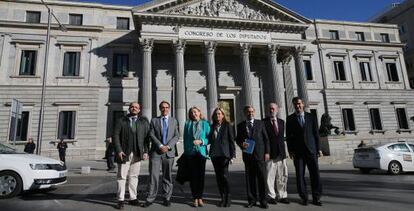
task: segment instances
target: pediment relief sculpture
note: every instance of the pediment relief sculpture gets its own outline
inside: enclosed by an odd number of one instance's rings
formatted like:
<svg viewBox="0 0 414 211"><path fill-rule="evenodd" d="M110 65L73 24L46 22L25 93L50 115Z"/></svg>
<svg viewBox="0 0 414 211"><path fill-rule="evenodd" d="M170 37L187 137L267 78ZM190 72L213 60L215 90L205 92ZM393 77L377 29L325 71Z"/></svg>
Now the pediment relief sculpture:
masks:
<svg viewBox="0 0 414 211"><path fill-rule="evenodd" d="M246 3L233 0L206 0L198 3L184 6L185 7L174 8L165 12L168 14L185 15L199 16L216 17L220 17L235 18L251 20L268 21L291 21L287 16L280 16L283 14L272 14L251 6ZM281 20L281 17L282 17L286 20Z"/></svg>

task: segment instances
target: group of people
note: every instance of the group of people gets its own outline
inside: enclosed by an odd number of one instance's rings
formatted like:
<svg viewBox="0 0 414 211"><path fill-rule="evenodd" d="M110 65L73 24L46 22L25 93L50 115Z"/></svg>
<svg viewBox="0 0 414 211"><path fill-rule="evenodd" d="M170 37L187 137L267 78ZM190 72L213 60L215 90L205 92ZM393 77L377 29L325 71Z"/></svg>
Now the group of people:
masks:
<svg viewBox="0 0 414 211"><path fill-rule="evenodd" d="M64 142L64 139L60 139L58 143L57 144L57 148L59 156L59 159L66 164L66 151L67 147L68 147L66 142ZM30 137L25 145L24 149L24 153L25 152L29 154L34 154L35 148L36 150L36 145L33 141L33 138Z"/></svg>
<svg viewBox="0 0 414 211"><path fill-rule="evenodd" d="M262 208L268 208L268 203L275 204L279 202L288 204L287 191L288 170L286 160L289 155L294 161L296 173L296 182L299 195L302 199L301 204L308 205L308 195L304 176L306 165L309 170L311 181L313 204L321 206L321 195L322 189L319 176L318 159L321 155L316 117L309 113L304 111L304 101L296 96L292 101L296 111L287 118L286 129L284 121L278 117L278 106L275 102L268 105L268 117L262 120L255 119L255 110L253 106L245 106L244 110L245 120L237 124L237 136L234 135L233 127L226 118L223 108L216 108L212 114L212 125L204 118L200 109L195 106L191 107L188 112L188 119L185 123L183 133L184 152L177 161L178 169L176 177L177 182L189 182L193 200L191 206L198 207L204 206L203 196L206 161L211 160L214 167L217 184L221 199L217 206L222 207L231 207L229 175L228 166L236 156L235 143L241 148L243 161L245 165L246 185L248 203L246 207L250 208L258 204ZM158 105L161 115L149 121L146 117L140 115L140 104L136 102L130 104L128 114L118 120L115 126L112 139L115 155L115 160L118 164L117 181L117 209L123 209L125 201L125 189L128 184L129 196L129 204L145 207L151 206L156 198L160 185L162 189L163 205L169 208L173 189L172 171L174 160L178 155L176 144L179 138L178 121L169 114L171 103L164 101ZM144 203L140 204L137 198L138 177L142 160L149 160L150 183L147 197ZM161 184L160 183L160 168L162 173Z"/></svg>

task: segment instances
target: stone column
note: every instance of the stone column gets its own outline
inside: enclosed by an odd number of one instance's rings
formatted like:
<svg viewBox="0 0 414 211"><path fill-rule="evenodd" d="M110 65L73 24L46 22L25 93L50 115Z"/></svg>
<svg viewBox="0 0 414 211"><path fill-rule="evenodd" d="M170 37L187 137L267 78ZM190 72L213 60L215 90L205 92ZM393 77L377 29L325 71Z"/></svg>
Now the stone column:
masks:
<svg viewBox="0 0 414 211"><path fill-rule="evenodd" d="M295 69L297 86L297 90L298 96L304 100L305 106L307 108L309 104L308 94L307 91L305 82L306 80L306 76L304 71L304 67L302 54L305 49L304 45L299 47L295 47L294 50Z"/></svg>
<svg viewBox="0 0 414 211"><path fill-rule="evenodd" d="M249 55L251 47L249 44L241 43L240 46L240 50L241 50L240 54L241 62L241 67L242 71L241 71L243 83L242 81L243 96L243 99L244 105L253 105L252 96L252 87L250 77L250 66Z"/></svg>
<svg viewBox="0 0 414 211"><path fill-rule="evenodd" d="M141 108L142 115L150 119L152 118L152 69L151 56L153 48L153 40L151 39L142 39L141 41L142 57L142 72L143 70L141 84L142 82L142 88L140 91L142 97Z"/></svg>
<svg viewBox="0 0 414 211"><path fill-rule="evenodd" d="M185 80L184 59L185 41L181 40L178 40L173 43L175 54L176 71L175 84L175 116L179 123L180 135L181 136L183 135L183 131L184 125L186 118L186 97Z"/></svg>
<svg viewBox="0 0 414 211"><path fill-rule="evenodd" d="M205 42L206 67L207 69L207 93L208 109L208 113L207 115L210 120L212 113L217 106L218 104L217 82L216 74L215 61L215 57L216 43L214 42Z"/></svg>
<svg viewBox="0 0 414 211"><path fill-rule="evenodd" d="M272 102L276 102L279 106L279 107L283 107L284 100L283 99L283 91L281 87L282 83L283 83L280 78L278 72L279 72L277 64L277 54L280 47L279 45L268 45L269 54L268 55L268 62L273 84L272 89Z"/></svg>

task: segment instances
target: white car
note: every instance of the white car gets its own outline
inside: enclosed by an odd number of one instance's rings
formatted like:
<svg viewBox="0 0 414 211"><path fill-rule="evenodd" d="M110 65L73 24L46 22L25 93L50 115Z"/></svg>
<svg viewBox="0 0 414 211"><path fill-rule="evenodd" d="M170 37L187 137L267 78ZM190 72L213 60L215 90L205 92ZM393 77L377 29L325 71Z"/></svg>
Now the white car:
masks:
<svg viewBox="0 0 414 211"><path fill-rule="evenodd" d="M362 173L368 173L374 169L386 170L391 174L399 174L405 172L414 171L414 164L413 160L414 156L414 144L406 142L395 142L382 145L366 147L362 147L354 150L353 163L354 168L359 168Z"/></svg>
<svg viewBox="0 0 414 211"><path fill-rule="evenodd" d="M48 188L52 186L63 184L67 182L66 176L67 172L66 167L63 162L53 159L36 155L16 152L16 150L0 143L0 199L5 198L10 198L15 196L22 192L27 190Z"/></svg>

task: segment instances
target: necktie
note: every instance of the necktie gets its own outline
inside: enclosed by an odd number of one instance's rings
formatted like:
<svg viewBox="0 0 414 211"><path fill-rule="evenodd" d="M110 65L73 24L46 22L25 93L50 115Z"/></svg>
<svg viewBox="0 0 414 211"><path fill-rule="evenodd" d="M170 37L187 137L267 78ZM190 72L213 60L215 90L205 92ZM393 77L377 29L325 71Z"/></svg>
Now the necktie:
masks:
<svg viewBox="0 0 414 211"><path fill-rule="evenodd" d="M137 117L136 119L136 117L132 117L131 119L130 126L133 127L133 126L136 122Z"/></svg>
<svg viewBox="0 0 414 211"><path fill-rule="evenodd" d="M280 134L279 133L277 122L274 118L272 121L272 123L275 134L276 135Z"/></svg>
<svg viewBox="0 0 414 211"><path fill-rule="evenodd" d="M253 133L252 135L253 132L252 130L253 128L253 124L250 120L248 123L248 129L249 135L248 133L249 138L252 138Z"/></svg>
<svg viewBox="0 0 414 211"><path fill-rule="evenodd" d="M167 141L168 126L167 122L167 118L163 117L162 120L162 141L165 146Z"/></svg>
<svg viewBox="0 0 414 211"><path fill-rule="evenodd" d="M304 115L298 115L299 122L301 127L304 127L305 122L304 119Z"/></svg>

